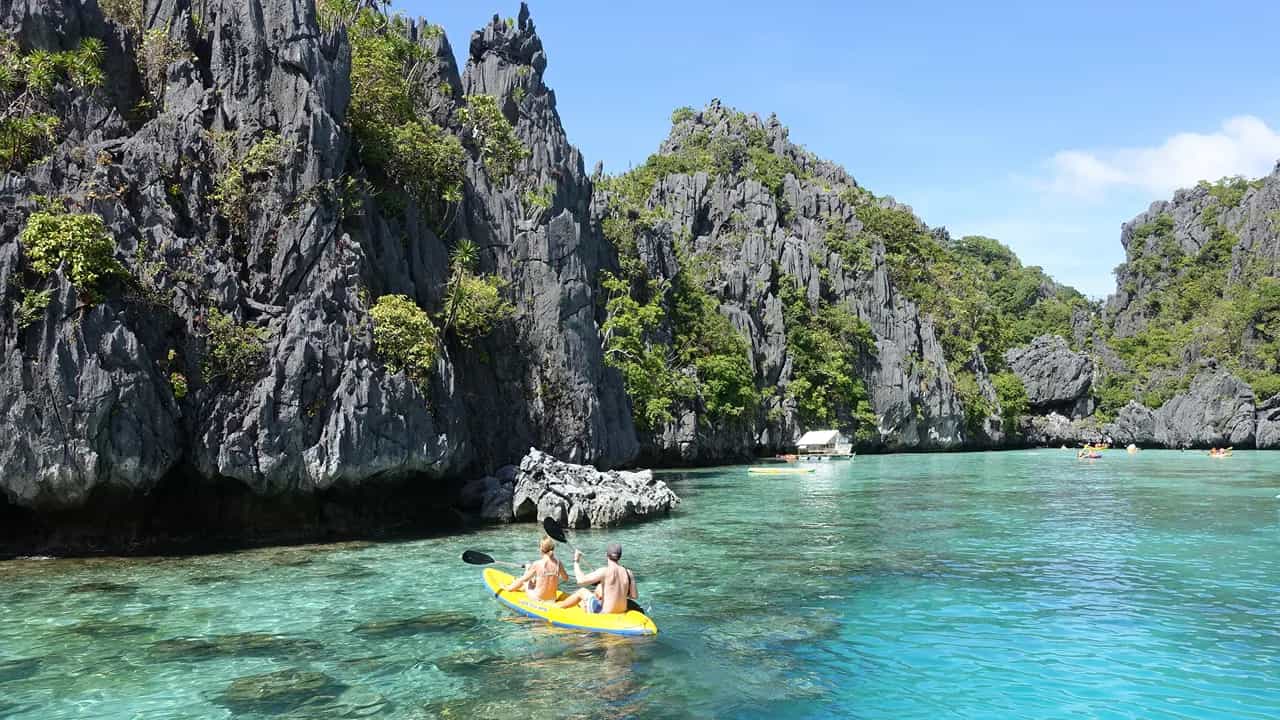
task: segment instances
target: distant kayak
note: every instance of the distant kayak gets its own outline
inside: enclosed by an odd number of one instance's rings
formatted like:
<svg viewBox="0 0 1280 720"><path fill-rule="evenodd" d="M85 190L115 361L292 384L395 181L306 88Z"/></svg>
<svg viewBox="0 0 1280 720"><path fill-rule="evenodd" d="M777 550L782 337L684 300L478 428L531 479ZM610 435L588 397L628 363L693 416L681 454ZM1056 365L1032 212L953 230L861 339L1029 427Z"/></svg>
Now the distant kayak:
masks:
<svg viewBox="0 0 1280 720"><path fill-rule="evenodd" d="M499 602L525 616L543 620L557 627L600 633L628 636L656 635L659 631L652 620L638 610L630 610L625 613L598 614L588 613L578 605L568 608L558 608L551 602L540 602L530 599L523 590L511 592L503 590L514 578L510 575L493 568L485 568L483 575L484 581L489 590ZM559 592L557 600L565 598L565 593Z"/></svg>
<svg viewBox="0 0 1280 720"><path fill-rule="evenodd" d="M786 467L782 468L760 467L752 467L747 469L749 474L766 475L796 475L814 473L816 469L805 467Z"/></svg>
<svg viewBox="0 0 1280 720"><path fill-rule="evenodd" d="M1103 457L1101 453L1097 452L1087 453L1088 454L1083 453L1078 455L1078 459L1099 459Z"/></svg>

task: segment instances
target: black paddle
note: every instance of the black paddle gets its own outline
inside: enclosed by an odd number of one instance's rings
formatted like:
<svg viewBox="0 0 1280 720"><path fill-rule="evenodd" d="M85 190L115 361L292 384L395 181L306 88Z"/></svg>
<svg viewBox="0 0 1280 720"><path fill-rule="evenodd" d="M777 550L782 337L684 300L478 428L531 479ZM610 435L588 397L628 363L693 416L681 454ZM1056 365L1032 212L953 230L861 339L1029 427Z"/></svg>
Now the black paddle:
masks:
<svg viewBox="0 0 1280 720"><path fill-rule="evenodd" d="M465 551L462 556L462 560L466 563L474 565L486 565L491 564L520 569L525 569L526 565L499 561L484 553L469 549Z"/></svg>
<svg viewBox="0 0 1280 720"><path fill-rule="evenodd" d="M568 541L563 527L553 518L549 516L543 520L543 528L547 535L556 541L565 544L576 553L578 549ZM648 613L636 600L628 598L628 609L638 611L644 614Z"/></svg>
<svg viewBox="0 0 1280 720"><path fill-rule="evenodd" d="M553 517L547 516L543 522L543 528L547 535L556 541L565 544L576 553L578 549L568 541L563 527Z"/></svg>

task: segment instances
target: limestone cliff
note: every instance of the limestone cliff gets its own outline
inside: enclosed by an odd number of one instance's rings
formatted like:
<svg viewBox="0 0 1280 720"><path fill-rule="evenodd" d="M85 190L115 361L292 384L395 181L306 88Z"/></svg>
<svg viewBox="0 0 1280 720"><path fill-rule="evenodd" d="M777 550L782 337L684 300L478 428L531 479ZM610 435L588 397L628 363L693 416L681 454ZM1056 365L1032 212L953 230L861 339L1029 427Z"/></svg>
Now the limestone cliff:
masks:
<svg viewBox="0 0 1280 720"><path fill-rule="evenodd" d="M468 93L493 94L529 152L515 176L495 183L475 150L467 152L463 190L448 223L415 202L389 209L368 181L345 119L351 96L351 47L344 29L321 30L313 0L147 1L136 26L106 17L92 0L4 0L0 23L21 54L74 49L87 37L102 40L103 83L81 88L63 79L52 90L60 131L47 156L4 176L0 208L1 373L0 535L73 547L165 535L308 536L447 521L452 477L517 460L532 445L573 461L615 466L632 460L638 449L619 375L601 362L594 278L610 253L590 222L591 183L561 127L553 93L541 82L546 59L526 8L514 24L495 20L473 36L461 75L444 35L419 22L403 30L435 56L415 81L430 89L432 121L457 133L456 110ZM515 313L476 343L445 342L429 382L420 386L380 361L371 341L370 302L383 294L405 294L432 313L441 309L451 248L465 237L479 248L479 268L504 279ZM37 273L19 237L30 217L51 198L61 211L101 216L123 269L92 301L69 281L67 264L48 278ZM213 359L246 349L239 374L209 372ZM245 186L234 213L221 204L229 177ZM278 161L249 168L257 148L282 146ZM529 185L549 189L547 201L534 208L525 198ZM163 48L162 61L142 57L143 45ZM220 347L227 327L238 346Z"/></svg>

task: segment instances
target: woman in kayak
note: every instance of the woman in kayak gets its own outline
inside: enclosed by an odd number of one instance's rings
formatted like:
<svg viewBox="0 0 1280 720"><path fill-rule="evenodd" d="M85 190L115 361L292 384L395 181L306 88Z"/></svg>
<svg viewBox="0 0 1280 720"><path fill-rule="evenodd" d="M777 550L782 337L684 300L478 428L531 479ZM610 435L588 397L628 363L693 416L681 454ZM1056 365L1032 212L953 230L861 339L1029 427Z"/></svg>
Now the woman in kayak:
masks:
<svg viewBox="0 0 1280 720"><path fill-rule="evenodd" d="M560 580L568 580L568 574L563 564L554 555L555 542L547 535L540 542L541 559L530 564L523 576L511 582L504 590L511 592L516 591L523 587L531 600L542 602L554 601L558 594L558 584Z"/></svg>
<svg viewBox="0 0 1280 720"><path fill-rule="evenodd" d="M576 550L574 561L574 576L577 583L584 586L597 585L594 591L585 587L579 588L576 592L557 603L559 608L567 608L580 603L587 613L625 613L628 608L628 599L638 598L634 576L631 571L620 564L622 549L619 543L611 543L606 550L606 566L586 574L582 573L580 565L581 552Z"/></svg>

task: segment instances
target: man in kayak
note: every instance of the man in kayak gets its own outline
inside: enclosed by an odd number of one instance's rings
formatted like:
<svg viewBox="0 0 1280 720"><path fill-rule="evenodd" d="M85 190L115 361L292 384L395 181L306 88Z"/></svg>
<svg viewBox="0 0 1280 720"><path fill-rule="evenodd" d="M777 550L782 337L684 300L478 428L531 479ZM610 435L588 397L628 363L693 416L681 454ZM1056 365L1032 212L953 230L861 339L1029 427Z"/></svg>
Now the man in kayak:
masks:
<svg viewBox="0 0 1280 720"><path fill-rule="evenodd" d="M579 603L588 613L626 613L629 599L638 598L635 580L632 572L621 565L622 547L617 543L611 543L606 550L607 565L584 575L580 566L581 552L576 550L574 561L574 576L577 583L584 586L597 585L595 591L583 586L556 605L561 608L567 608Z"/></svg>
<svg viewBox="0 0 1280 720"><path fill-rule="evenodd" d="M568 580L568 575L563 565L554 555L555 541L551 538L545 535L540 543L541 559L530 564L523 576L513 581L503 589L509 592L514 592L525 586L527 596L532 600L540 602L554 601L558 594L558 584L560 580Z"/></svg>

